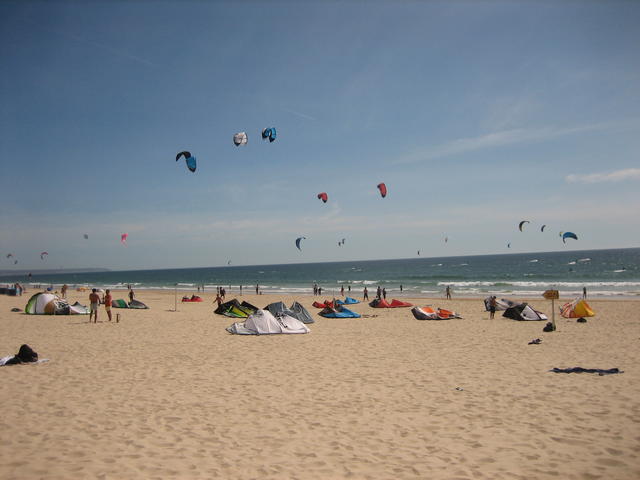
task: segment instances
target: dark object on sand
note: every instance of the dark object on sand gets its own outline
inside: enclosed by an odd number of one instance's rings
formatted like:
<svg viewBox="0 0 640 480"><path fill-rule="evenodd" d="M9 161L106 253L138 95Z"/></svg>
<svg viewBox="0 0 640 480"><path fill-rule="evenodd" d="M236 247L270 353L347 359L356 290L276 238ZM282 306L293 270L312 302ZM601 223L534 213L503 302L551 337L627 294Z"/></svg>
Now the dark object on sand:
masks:
<svg viewBox="0 0 640 480"><path fill-rule="evenodd" d="M571 368L562 369L558 368L554 368L549 372L560 373L596 373L600 376L612 374L625 373L617 368L605 369L592 369L580 367L575 367Z"/></svg>
<svg viewBox="0 0 640 480"><path fill-rule="evenodd" d="M534 344L535 345L541 344L542 342L543 341L539 338L533 340L528 343L530 345Z"/></svg>
<svg viewBox="0 0 640 480"><path fill-rule="evenodd" d="M19 308L15 307L11 309L11 312L19 312L23 311Z"/></svg>
<svg viewBox="0 0 640 480"><path fill-rule="evenodd" d="M587 320L586 319L581 317L582 318L578 318L577 321L577 323L587 323Z"/></svg>
<svg viewBox="0 0 640 480"><path fill-rule="evenodd" d="M12 365L26 363L32 363L38 361L38 355L29 345L23 344L16 355L5 362L4 365Z"/></svg>
<svg viewBox="0 0 640 480"><path fill-rule="evenodd" d="M547 322L544 328L543 327L543 332L551 332L555 331L555 327L552 322Z"/></svg>

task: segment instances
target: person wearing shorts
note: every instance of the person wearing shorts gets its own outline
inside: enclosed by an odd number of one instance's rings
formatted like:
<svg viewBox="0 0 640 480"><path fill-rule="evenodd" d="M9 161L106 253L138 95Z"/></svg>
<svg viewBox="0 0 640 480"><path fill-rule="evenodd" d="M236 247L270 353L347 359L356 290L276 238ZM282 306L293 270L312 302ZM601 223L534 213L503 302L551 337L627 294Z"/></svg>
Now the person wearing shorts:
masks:
<svg viewBox="0 0 640 480"><path fill-rule="evenodd" d="M105 309L109 319L109 321L112 321L112 315L111 311L112 301L112 297L108 288L105 293L104 299L104 303Z"/></svg>
<svg viewBox="0 0 640 480"><path fill-rule="evenodd" d="M89 296L90 304L90 313L89 322L91 322L92 315L94 319L94 323L97 323L98 309L100 303L100 299L96 289L93 287L92 292Z"/></svg>
<svg viewBox="0 0 640 480"><path fill-rule="evenodd" d="M489 301L489 305L490 319L494 319L497 304L497 300L495 296L491 296Z"/></svg>

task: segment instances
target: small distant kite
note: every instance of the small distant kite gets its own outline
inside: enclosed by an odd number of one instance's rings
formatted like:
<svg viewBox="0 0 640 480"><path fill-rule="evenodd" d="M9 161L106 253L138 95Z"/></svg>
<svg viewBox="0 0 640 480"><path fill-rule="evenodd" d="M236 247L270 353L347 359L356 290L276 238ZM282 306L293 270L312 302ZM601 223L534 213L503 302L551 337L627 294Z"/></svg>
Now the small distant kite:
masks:
<svg viewBox="0 0 640 480"><path fill-rule="evenodd" d="M88 239L89 238L88 234L85 234L83 235L84 239Z"/></svg>
<svg viewBox="0 0 640 480"><path fill-rule="evenodd" d="M382 197L383 198L385 198L387 194L387 188L385 184L386 183L381 183L377 185L377 187L379 190Z"/></svg>
<svg viewBox="0 0 640 480"><path fill-rule="evenodd" d="M124 233L122 234L121 235L121 244L125 245L125 246L127 245L128 233Z"/></svg>
<svg viewBox="0 0 640 480"><path fill-rule="evenodd" d="M328 200L328 196L326 192L322 192L317 195L318 200L319 199L321 199L325 204Z"/></svg>
<svg viewBox="0 0 640 480"><path fill-rule="evenodd" d="M344 245L346 239L344 238L343 238L339 241L338 242L338 246L340 246Z"/></svg>
<svg viewBox="0 0 640 480"><path fill-rule="evenodd" d="M541 229L541 233L542 231L543 233L546 226L546 224L544 225L542 225Z"/></svg>
<svg viewBox="0 0 640 480"><path fill-rule="evenodd" d="M295 244L297 248L301 251L301 242L302 240L306 240L306 237L299 237L295 240Z"/></svg>
<svg viewBox="0 0 640 480"><path fill-rule="evenodd" d="M262 131L262 138L265 139L269 139L270 144L271 143L276 140L276 136L277 136L275 127L272 127L268 128L264 128Z"/></svg>
<svg viewBox="0 0 640 480"><path fill-rule="evenodd" d="M239 132L233 135L233 141L236 146L245 145L248 143L248 137L246 133L247 132Z"/></svg>
<svg viewBox="0 0 640 480"><path fill-rule="evenodd" d="M417 253L418 256L420 256L420 250L418 250Z"/></svg>
<svg viewBox="0 0 640 480"><path fill-rule="evenodd" d="M40 253L40 256L41 260L44 260L45 256L48 256L48 252L44 251Z"/></svg>
<svg viewBox="0 0 640 480"><path fill-rule="evenodd" d="M562 236L563 243L566 243L566 239L568 238L572 238L573 239L578 240L578 238L576 234L572 232L564 232Z"/></svg>
<svg viewBox="0 0 640 480"><path fill-rule="evenodd" d="M508 243L507 246L507 248L511 248L511 243Z"/></svg>
<svg viewBox="0 0 640 480"><path fill-rule="evenodd" d="M228 261L227 265L231 265L231 260L228 260Z"/></svg>
<svg viewBox="0 0 640 480"><path fill-rule="evenodd" d="M448 237L445 237L444 242L447 243L448 241Z"/></svg>
<svg viewBox="0 0 640 480"><path fill-rule="evenodd" d="M178 161L181 157L185 157L187 167L191 172L195 172L196 170L196 158L188 151L181 151L183 152L179 152L176 156L176 161Z"/></svg>
<svg viewBox="0 0 640 480"><path fill-rule="evenodd" d="M518 227L521 232L523 231L523 227L525 223L531 223L527 220L524 220L520 222Z"/></svg>
<svg viewBox="0 0 640 480"><path fill-rule="evenodd" d="M6 258L10 258L14 256L12 255L14 254L10 253L6 255Z"/></svg>
<svg viewBox="0 0 640 480"><path fill-rule="evenodd" d="M18 260L15 260L14 263L14 265L18 264Z"/></svg>

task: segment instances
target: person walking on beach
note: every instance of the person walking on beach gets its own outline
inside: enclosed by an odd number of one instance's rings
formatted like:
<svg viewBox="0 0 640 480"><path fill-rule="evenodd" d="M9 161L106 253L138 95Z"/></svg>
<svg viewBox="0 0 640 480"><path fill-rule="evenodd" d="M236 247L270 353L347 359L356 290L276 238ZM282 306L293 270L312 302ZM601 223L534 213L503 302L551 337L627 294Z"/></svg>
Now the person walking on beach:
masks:
<svg viewBox="0 0 640 480"><path fill-rule="evenodd" d="M583 288L583 299L586 299L587 297L587 290L585 285Z"/></svg>
<svg viewBox="0 0 640 480"><path fill-rule="evenodd" d="M226 291L223 286L222 288L221 286L220 291L220 295L223 300L225 299L226 293Z"/></svg>
<svg viewBox="0 0 640 480"><path fill-rule="evenodd" d="M100 303L100 299L96 289L93 287L92 292L89 296L90 304L90 311L89 322L91 322L92 315L94 319L94 323L97 323L98 309Z"/></svg>
<svg viewBox="0 0 640 480"><path fill-rule="evenodd" d="M218 307L220 307L222 303L222 299L219 293L218 293L215 298L214 302L217 302Z"/></svg>
<svg viewBox="0 0 640 480"><path fill-rule="evenodd" d="M449 285L447 285L445 292L446 296L446 299L451 299L451 289Z"/></svg>
<svg viewBox="0 0 640 480"><path fill-rule="evenodd" d="M105 308L109 321L112 321L112 315L111 311L112 301L112 297L109 289L107 289L104 296L103 300Z"/></svg>
<svg viewBox="0 0 640 480"><path fill-rule="evenodd" d="M366 286L364 287L363 296L363 300L369 300L368 294L368 290Z"/></svg>
<svg viewBox="0 0 640 480"><path fill-rule="evenodd" d="M491 295L489 302L489 305L490 319L494 319L497 303L496 296Z"/></svg>

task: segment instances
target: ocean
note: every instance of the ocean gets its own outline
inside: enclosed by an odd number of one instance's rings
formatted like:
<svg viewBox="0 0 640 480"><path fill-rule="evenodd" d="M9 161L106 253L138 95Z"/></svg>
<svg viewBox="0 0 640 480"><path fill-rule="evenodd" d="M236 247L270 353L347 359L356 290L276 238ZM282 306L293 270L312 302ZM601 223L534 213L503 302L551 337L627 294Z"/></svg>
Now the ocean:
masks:
<svg viewBox="0 0 640 480"><path fill-rule="evenodd" d="M73 273L36 275L27 283L24 278L14 279L33 286L50 286L57 290L65 282L71 287L90 287L126 289L129 284L135 289L163 289L197 293L197 287L204 284L206 291L215 291L216 286L224 286L228 293L237 293L241 284L246 293L255 293L256 283L264 294L311 294L314 282L323 288L323 295L329 296L339 293L342 286L354 296L361 296L364 286L373 292L379 285L387 289L387 295L398 296L429 297L442 295L446 286L450 286L454 296L481 297L491 294L502 296L537 296L549 288L559 289L562 296L581 295L585 286L589 296L608 297L636 297L640 295L640 248L600 250L427 258L419 257L408 259L249 266Z"/></svg>

